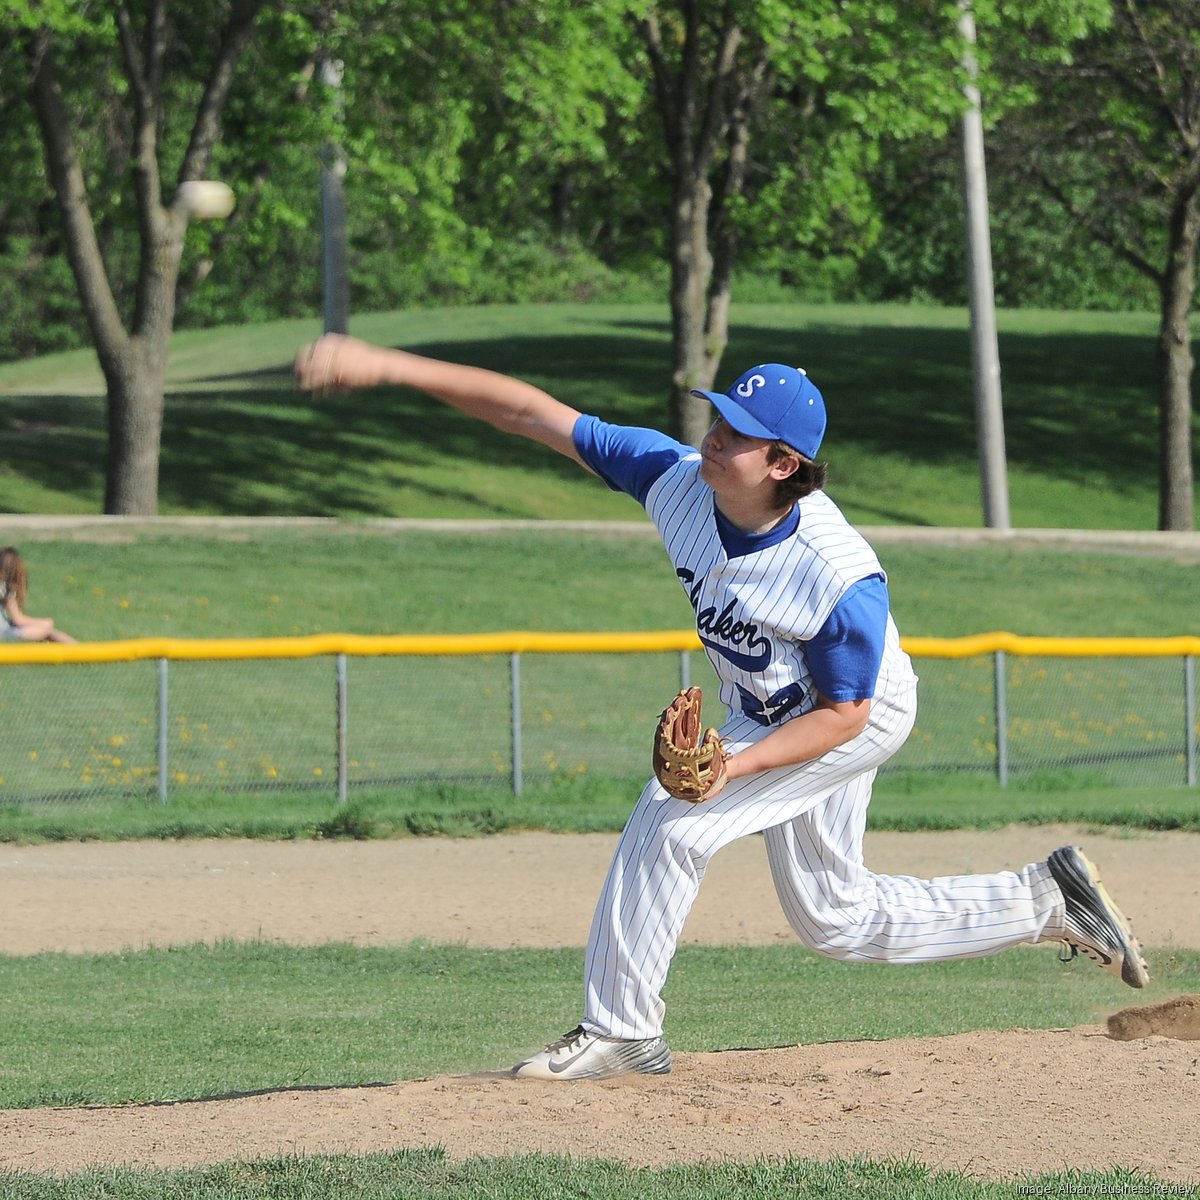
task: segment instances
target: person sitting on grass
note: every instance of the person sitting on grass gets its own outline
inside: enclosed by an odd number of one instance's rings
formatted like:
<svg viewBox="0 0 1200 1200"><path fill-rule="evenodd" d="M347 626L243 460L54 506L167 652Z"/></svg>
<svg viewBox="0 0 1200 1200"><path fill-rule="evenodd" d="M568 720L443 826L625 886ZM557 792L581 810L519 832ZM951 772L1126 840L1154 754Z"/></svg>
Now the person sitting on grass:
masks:
<svg viewBox="0 0 1200 1200"><path fill-rule="evenodd" d="M28 589L28 573L21 556L13 546L0 548L0 642L47 642L74 644L77 639L57 628L52 618L30 616L23 611Z"/></svg>

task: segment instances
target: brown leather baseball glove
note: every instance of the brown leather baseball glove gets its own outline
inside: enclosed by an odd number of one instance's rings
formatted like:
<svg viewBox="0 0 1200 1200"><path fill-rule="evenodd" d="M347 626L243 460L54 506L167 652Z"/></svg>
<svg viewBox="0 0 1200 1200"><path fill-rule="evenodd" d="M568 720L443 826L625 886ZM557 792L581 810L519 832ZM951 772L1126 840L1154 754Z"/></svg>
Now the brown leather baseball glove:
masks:
<svg viewBox="0 0 1200 1200"><path fill-rule="evenodd" d="M669 794L678 799L698 803L710 798L724 783L726 753L724 745L716 729L709 726L701 735L701 689L694 686L681 691L660 716L654 739L653 766L657 779Z"/></svg>

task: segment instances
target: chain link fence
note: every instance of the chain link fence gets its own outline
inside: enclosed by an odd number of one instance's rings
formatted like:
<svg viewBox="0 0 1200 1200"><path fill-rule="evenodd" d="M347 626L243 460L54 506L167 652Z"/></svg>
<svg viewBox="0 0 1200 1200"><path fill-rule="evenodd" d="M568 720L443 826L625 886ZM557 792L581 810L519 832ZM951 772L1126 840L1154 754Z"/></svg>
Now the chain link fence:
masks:
<svg viewBox="0 0 1200 1200"><path fill-rule="evenodd" d="M133 797L169 802L173 795L320 789L343 801L356 788L401 786L428 781L502 783L518 791L531 782L587 773L610 777L647 773L649 733L660 710L678 687L697 682L715 696L715 681L690 632L651 635L489 635L471 638L321 638L212 643L101 644L88 647L0 647L0 807ZM1194 666L1200 639L1048 640L984 634L978 639L916 639L908 646L922 680L917 728L885 771L973 773L1006 782L1039 773L1072 773L1121 784L1149 786L1197 784L1197 723Z"/></svg>

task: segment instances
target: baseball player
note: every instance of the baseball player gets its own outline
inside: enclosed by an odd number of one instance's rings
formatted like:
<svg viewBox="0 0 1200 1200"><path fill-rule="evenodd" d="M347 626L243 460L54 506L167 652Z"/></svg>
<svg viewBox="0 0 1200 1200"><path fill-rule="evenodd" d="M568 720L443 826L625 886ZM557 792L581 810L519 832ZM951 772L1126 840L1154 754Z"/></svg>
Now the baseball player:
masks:
<svg viewBox="0 0 1200 1200"><path fill-rule="evenodd" d="M713 854L737 838L761 832L780 904L799 940L819 954L852 962L916 963L988 955L1025 942L1058 941L1089 956L1132 988L1145 986L1148 971L1130 927L1078 847L1063 847L1018 871L924 879L875 874L862 861L866 816L876 770L902 746L915 721L917 681L890 614L886 575L875 554L823 491L827 467L817 459L827 423L823 396L805 372L774 362L752 367L723 392L701 392L718 414L698 450L650 430L617 426L580 413L532 385L504 375L328 335L296 356L298 385L318 391L386 385L412 387L500 429L542 442L640 501L654 522L685 593L730 716L719 731L725 750L724 768L700 804L673 798L655 777L646 785L620 838L591 926L586 954L583 1017L578 1027L513 1068L515 1076L567 1081L670 1071L662 991L678 939Z"/></svg>

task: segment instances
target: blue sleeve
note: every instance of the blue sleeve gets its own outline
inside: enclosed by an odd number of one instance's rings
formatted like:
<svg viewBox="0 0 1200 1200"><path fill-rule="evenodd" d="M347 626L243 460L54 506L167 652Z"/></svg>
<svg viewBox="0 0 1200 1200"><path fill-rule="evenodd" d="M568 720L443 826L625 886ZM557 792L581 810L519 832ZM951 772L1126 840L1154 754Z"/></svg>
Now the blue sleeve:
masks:
<svg viewBox="0 0 1200 1200"><path fill-rule="evenodd" d="M806 655L815 685L822 695L835 702L869 699L873 696L882 659L889 609L889 598L886 583L881 575L873 575L854 584L843 596L818 634L806 644Z"/></svg>
<svg viewBox="0 0 1200 1200"><path fill-rule="evenodd" d="M684 445L655 430L608 424L592 416L584 415L576 421L573 431L574 444L581 458L612 490L626 493L644 504L651 486L665 471L686 456L697 453L693 447Z"/></svg>

